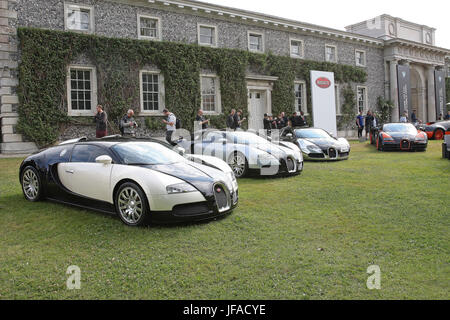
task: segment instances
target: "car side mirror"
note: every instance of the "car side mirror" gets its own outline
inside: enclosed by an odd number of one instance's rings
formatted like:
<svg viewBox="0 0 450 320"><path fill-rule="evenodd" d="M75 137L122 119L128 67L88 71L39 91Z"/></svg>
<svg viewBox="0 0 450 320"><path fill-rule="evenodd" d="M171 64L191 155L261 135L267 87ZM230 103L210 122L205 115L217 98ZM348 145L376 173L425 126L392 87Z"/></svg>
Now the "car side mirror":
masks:
<svg viewBox="0 0 450 320"><path fill-rule="evenodd" d="M100 163L105 165L109 165L112 164L112 158L110 156L106 155L102 155L102 156L97 157L95 161L97 162L95 163Z"/></svg>
<svg viewBox="0 0 450 320"><path fill-rule="evenodd" d="M288 133L287 135L286 133L286 137L291 139L292 137L293 139L293 134L292 133Z"/></svg>

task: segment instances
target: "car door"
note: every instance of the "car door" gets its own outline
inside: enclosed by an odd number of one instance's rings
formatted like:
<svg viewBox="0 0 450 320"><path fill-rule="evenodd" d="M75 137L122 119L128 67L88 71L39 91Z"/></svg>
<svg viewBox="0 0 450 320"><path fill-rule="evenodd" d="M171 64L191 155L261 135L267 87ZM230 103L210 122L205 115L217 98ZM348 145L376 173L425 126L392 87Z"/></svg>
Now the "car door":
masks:
<svg viewBox="0 0 450 320"><path fill-rule="evenodd" d="M112 201L110 181L113 164L109 165L95 162L96 158L103 155L111 156L107 149L97 145L85 144L79 144L74 146L70 162L58 164L58 173L61 182L68 190L77 195L97 200L108 202Z"/></svg>

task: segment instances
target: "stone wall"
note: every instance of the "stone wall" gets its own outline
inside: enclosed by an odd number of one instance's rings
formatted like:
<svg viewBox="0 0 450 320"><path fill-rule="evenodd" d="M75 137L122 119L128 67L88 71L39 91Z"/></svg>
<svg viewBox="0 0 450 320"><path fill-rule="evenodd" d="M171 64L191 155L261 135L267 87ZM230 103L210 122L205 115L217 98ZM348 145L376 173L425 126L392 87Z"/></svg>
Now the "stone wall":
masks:
<svg viewBox="0 0 450 320"><path fill-rule="evenodd" d="M69 3L86 4L94 7L95 34L103 36L138 39L138 31L137 18L138 14L154 16L161 19L162 40L167 41L197 44L197 27L199 23L216 26L218 33L218 47L247 50L248 30L264 34L265 46L265 52L271 52L278 55L290 56L290 37L304 41L304 58L310 60L325 61L325 44L335 45L337 49L338 63L355 66L355 49L366 51L366 70L369 76L366 84L352 84L356 93L356 85L363 85L367 87L369 108L375 108L377 96L384 96L384 51L382 47L355 41L341 39L331 36L316 36L299 31L289 30L282 27L267 26L261 23L255 23L249 20L235 19L228 17L208 14L203 12L156 4L150 4L145 0L128 1L124 0L73 0ZM17 26L42 28L56 30L64 30L64 0L10 0L6 1L14 17L8 21L9 28L15 32ZM13 85L17 85L17 80L13 78L5 81ZM17 98L5 98L5 101L12 101L17 103ZM17 60L11 63L17 69ZM342 96L339 102L343 103ZM16 135L16 139L22 138ZM355 104L355 115L357 109ZM64 133L63 136L70 137ZM7 103L5 109L9 107Z"/></svg>

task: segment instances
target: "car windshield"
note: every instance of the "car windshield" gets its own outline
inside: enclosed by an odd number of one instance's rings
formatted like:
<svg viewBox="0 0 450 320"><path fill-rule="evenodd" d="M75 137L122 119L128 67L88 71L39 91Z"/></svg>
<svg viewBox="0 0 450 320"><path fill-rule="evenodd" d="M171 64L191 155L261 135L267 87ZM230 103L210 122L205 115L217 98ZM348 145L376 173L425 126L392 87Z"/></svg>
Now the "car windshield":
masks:
<svg viewBox="0 0 450 320"><path fill-rule="evenodd" d="M417 133L417 130L412 124L408 123L397 123L393 124L388 124L384 125L383 130L384 132L399 133Z"/></svg>
<svg viewBox="0 0 450 320"><path fill-rule="evenodd" d="M321 129L303 129L299 130L296 130L295 133L297 138L306 139L319 139L330 138L330 135L325 131Z"/></svg>
<svg viewBox="0 0 450 320"><path fill-rule="evenodd" d="M125 164L144 165L168 164L182 162L186 161L186 159L177 153L158 143L150 142L129 142L125 143L121 143L116 145L112 148L120 157Z"/></svg>
<svg viewBox="0 0 450 320"><path fill-rule="evenodd" d="M263 138L252 133L246 132L228 132L227 135L228 141L232 141L233 143L249 145L247 144L269 144L271 143L267 140Z"/></svg>

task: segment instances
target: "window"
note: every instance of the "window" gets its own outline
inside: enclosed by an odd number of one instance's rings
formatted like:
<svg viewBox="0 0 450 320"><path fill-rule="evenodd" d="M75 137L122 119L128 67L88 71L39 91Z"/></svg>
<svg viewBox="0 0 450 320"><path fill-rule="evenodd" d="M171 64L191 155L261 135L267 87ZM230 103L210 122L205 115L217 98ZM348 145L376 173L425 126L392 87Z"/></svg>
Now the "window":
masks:
<svg viewBox="0 0 450 320"><path fill-rule="evenodd" d="M356 50L355 52L356 66L360 66L364 67L366 64L366 58L365 51L360 50Z"/></svg>
<svg viewBox="0 0 450 320"><path fill-rule="evenodd" d="M66 2L65 7L65 29L72 31L78 31L91 33L94 32L94 16L93 7L89 6L84 6L72 4L67 4Z"/></svg>
<svg viewBox="0 0 450 320"><path fill-rule="evenodd" d="M164 108L164 82L163 75L161 75L159 71L141 71L140 74L141 108L141 114L149 114L160 113Z"/></svg>
<svg viewBox="0 0 450 320"><path fill-rule="evenodd" d="M337 47L335 46L330 45L326 45L325 48L325 57L327 62L337 62Z"/></svg>
<svg viewBox="0 0 450 320"><path fill-rule="evenodd" d="M291 57L296 58L302 58L304 57L304 53L303 42L304 41L300 40L291 39L290 42L290 53Z"/></svg>
<svg viewBox="0 0 450 320"><path fill-rule="evenodd" d="M97 104L97 94L96 71L94 67L71 66L69 70L67 78L68 98L68 112L70 116L81 116L92 115L94 114L94 110Z"/></svg>
<svg viewBox="0 0 450 320"><path fill-rule="evenodd" d="M221 106L220 95L220 91L219 80L217 76L213 75L201 75L201 107L204 112L207 113L219 114L221 112L220 108Z"/></svg>
<svg viewBox="0 0 450 320"><path fill-rule="evenodd" d="M295 110L296 112L303 111L306 115L307 113L306 98L306 87L305 82L299 81L298 81L294 83L295 99Z"/></svg>
<svg viewBox="0 0 450 320"><path fill-rule="evenodd" d="M248 48L250 51L257 52L264 52L264 39L263 34L251 32L249 32L248 35Z"/></svg>
<svg viewBox="0 0 450 320"><path fill-rule="evenodd" d="M199 25L198 26L198 43L201 45L213 46L213 47L217 46L217 29L215 26Z"/></svg>
<svg viewBox="0 0 450 320"><path fill-rule="evenodd" d="M157 40L161 40L161 27L160 18L140 15L138 15L138 38L141 39Z"/></svg>
<svg viewBox="0 0 450 320"><path fill-rule="evenodd" d="M75 146L72 153L71 162L81 163L79 162L88 163L95 163L96 158L103 155L109 155L107 151L100 147L93 145L75 145Z"/></svg>
<svg viewBox="0 0 450 320"><path fill-rule="evenodd" d="M358 109L359 113L360 111L364 112L367 111L367 88L365 87L357 87L357 99Z"/></svg>
<svg viewBox="0 0 450 320"><path fill-rule="evenodd" d="M337 85L335 85L335 99L336 111L336 115L341 115L340 97L339 86Z"/></svg>

